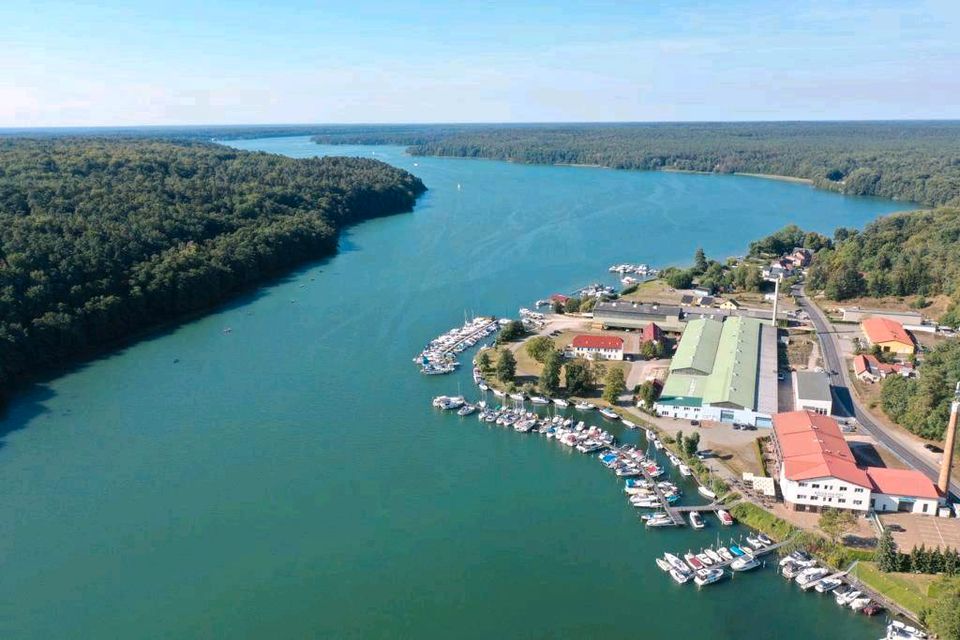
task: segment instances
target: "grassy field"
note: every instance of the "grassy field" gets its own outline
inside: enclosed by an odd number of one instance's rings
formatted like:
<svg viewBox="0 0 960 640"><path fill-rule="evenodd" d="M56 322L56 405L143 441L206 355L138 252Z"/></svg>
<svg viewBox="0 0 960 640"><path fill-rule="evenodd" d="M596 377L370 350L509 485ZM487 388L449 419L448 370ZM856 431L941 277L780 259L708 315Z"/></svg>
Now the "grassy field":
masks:
<svg viewBox="0 0 960 640"><path fill-rule="evenodd" d="M919 614L921 610L933 605L936 599L935 595L939 590L939 584L943 580L937 576L921 574L897 573L882 573L873 562L859 562L853 574L869 587L889 598L915 614Z"/></svg>
<svg viewBox="0 0 960 640"><path fill-rule="evenodd" d="M742 523L752 528L763 532L776 541L782 541L797 531L796 527L755 505L747 502L741 502L731 507L731 514Z"/></svg>

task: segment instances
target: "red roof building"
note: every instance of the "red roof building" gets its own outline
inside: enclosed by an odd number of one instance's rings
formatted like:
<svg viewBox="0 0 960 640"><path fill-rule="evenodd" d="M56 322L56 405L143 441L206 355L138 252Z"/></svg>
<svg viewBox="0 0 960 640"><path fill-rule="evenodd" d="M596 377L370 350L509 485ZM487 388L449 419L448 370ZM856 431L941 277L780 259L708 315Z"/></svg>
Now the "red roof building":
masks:
<svg viewBox="0 0 960 640"><path fill-rule="evenodd" d="M862 329L870 345L878 345L885 351L891 351L895 353L908 354L913 353L914 349L913 340L901 323L882 316L871 316L861 322Z"/></svg>
<svg viewBox="0 0 960 640"><path fill-rule="evenodd" d="M940 495L936 487L931 480L921 473L910 469L899 469L875 467L867 467L866 471L874 492L896 496L906 496L933 499L938 499Z"/></svg>
<svg viewBox="0 0 960 640"><path fill-rule="evenodd" d="M787 479L797 481L829 477L834 477L868 489L871 485L865 471L859 468L835 420L831 417L808 411L795 411L773 415L773 424L784 474Z"/></svg>
<svg viewBox="0 0 960 640"><path fill-rule="evenodd" d="M641 335L641 343L650 342L660 342L663 337L663 331L656 323L651 322L642 328Z"/></svg>
<svg viewBox="0 0 960 640"><path fill-rule="evenodd" d="M618 336L598 335L576 335L570 345L575 355L596 360L624 360L624 340Z"/></svg>

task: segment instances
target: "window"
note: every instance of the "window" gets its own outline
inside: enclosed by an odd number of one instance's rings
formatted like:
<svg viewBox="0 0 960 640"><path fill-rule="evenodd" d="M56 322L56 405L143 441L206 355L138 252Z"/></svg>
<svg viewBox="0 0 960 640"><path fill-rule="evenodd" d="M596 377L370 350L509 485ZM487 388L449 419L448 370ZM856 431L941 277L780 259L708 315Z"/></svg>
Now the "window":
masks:
<svg viewBox="0 0 960 640"><path fill-rule="evenodd" d="M837 502L841 504L845 504L846 503L846 499L844 498L838 498Z"/></svg>
<svg viewBox="0 0 960 640"><path fill-rule="evenodd" d="M798 494L797 497L797 499L807 499L807 496L802 494Z"/></svg>
<svg viewBox="0 0 960 640"><path fill-rule="evenodd" d="M811 496L810 500L813 501L817 501L819 499L818 496L814 495L815 496Z"/></svg>
<svg viewBox="0 0 960 640"><path fill-rule="evenodd" d="M929 504L927 503L923 503L922 510L923 513L927 513Z"/></svg>
<svg viewBox="0 0 960 640"><path fill-rule="evenodd" d="M860 493L864 492L864 488L860 487L858 487L853 490L855 491L853 492Z"/></svg>
<svg viewBox="0 0 960 640"><path fill-rule="evenodd" d="M807 483L805 482L800 482L798 483L800 487L806 487L807 485Z"/></svg>
<svg viewBox="0 0 960 640"><path fill-rule="evenodd" d="M813 485L812 483L812 488L817 489L819 489L821 484L815 483Z"/></svg>
<svg viewBox="0 0 960 640"><path fill-rule="evenodd" d="M845 486L840 485L842 486L839 486L839 490L841 491L845 491L849 488Z"/></svg>
<svg viewBox="0 0 960 640"><path fill-rule="evenodd" d="M862 500L855 500L854 499L853 504L858 505L862 504Z"/></svg>

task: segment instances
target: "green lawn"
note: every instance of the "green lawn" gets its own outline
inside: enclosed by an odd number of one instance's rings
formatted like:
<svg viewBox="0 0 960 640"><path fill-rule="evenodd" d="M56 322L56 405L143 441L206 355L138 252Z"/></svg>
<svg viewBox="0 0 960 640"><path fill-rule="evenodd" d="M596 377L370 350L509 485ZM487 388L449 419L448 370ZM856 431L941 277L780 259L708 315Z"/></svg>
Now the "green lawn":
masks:
<svg viewBox="0 0 960 640"><path fill-rule="evenodd" d="M882 573L873 562L859 562L853 573L859 579L866 585L889 598L915 614L934 604L935 598L930 593L936 591L934 585L941 579L937 576L920 574L900 573Z"/></svg>

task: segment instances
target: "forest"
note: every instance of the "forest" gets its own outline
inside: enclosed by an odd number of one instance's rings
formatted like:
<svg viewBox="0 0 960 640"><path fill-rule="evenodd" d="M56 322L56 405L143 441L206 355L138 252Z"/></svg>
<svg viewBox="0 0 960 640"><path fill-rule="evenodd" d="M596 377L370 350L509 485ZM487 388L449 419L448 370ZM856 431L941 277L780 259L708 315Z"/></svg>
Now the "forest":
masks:
<svg viewBox="0 0 960 640"><path fill-rule="evenodd" d="M930 206L949 204L960 205L960 122L952 121L902 122L656 123L529 125L410 125L320 128L313 140L325 144L403 144L414 154L498 159L524 163L597 165L620 169L663 170L772 174L807 179L817 187L853 195L879 196Z"/></svg>
<svg viewBox="0 0 960 640"><path fill-rule="evenodd" d="M241 152L211 143L105 136L101 137L0 137L0 392L8 390L16 381L164 322L210 307L234 294L303 263L335 252L342 227L365 219L411 210L424 185L413 175L375 160L346 158L294 159L270 154Z"/></svg>

